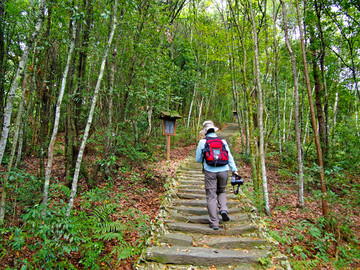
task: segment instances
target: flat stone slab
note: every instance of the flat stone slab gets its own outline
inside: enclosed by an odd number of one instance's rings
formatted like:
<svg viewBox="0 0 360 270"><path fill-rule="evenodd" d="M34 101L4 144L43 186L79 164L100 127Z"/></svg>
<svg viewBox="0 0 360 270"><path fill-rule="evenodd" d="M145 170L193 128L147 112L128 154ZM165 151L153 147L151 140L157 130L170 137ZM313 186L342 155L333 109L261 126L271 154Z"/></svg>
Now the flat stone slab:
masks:
<svg viewBox="0 0 360 270"><path fill-rule="evenodd" d="M167 226L169 230L173 231L177 231L189 233L205 234L210 235L242 235L248 233L254 232L257 229L256 226L249 224L244 224L232 226L228 223L226 223L226 229L221 228L221 226L219 230L214 230L211 228L206 224L199 224L179 222L176 222L172 223L168 223Z"/></svg>
<svg viewBox="0 0 360 270"><path fill-rule="evenodd" d="M176 205L193 206L206 207L206 200L201 198L200 199L188 200L178 200L174 201L175 206ZM230 209L230 207L235 207L240 205L240 202L238 201L231 200L227 200L227 205Z"/></svg>
<svg viewBox="0 0 360 270"><path fill-rule="evenodd" d="M178 174L178 177L181 179L187 180L191 180L193 179L197 180L199 179L204 181L204 174L200 173L186 173L188 172L184 173Z"/></svg>
<svg viewBox="0 0 360 270"><path fill-rule="evenodd" d="M205 236L194 243L198 246L203 246L205 243L205 245L210 247L224 249L240 249L238 248L245 249L249 248L251 249L262 246L267 246L268 244L267 240L258 238L246 237L239 237L225 236L227 237L219 236Z"/></svg>
<svg viewBox="0 0 360 270"><path fill-rule="evenodd" d="M184 191L177 193L177 196L182 199L202 199L206 198L205 190L203 188L202 190L198 190L198 193L188 192L184 192ZM234 199L235 197L232 191L226 190L226 193L227 199ZM202 191L203 189L204 191L204 192Z"/></svg>
<svg viewBox="0 0 360 270"><path fill-rule="evenodd" d="M165 234L160 236L158 239L160 242L170 244L168 245L185 246L192 246L193 242L193 241L192 237L189 236L182 233L167 233Z"/></svg>
<svg viewBox="0 0 360 270"><path fill-rule="evenodd" d="M171 212L171 219L181 222L191 223L208 224L209 224L209 219L208 221L209 216L207 215L195 216L197 215L191 216L187 215L183 215L174 211L175 212ZM249 220L248 214L244 213L245 214L239 214L232 216L230 216L230 221L228 221L228 223L245 222ZM220 223L223 223L221 217L219 216Z"/></svg>
<svg viewBox="0 0 360 270"><path fill-rule="evenodd" d="M181 206L172 206L171 209L184 213L201 216L202 215L207 215L208 213L208 211L206 207L199 207ZM244 212L243 211L240 206L235 208L229 208L229 214L230 216L233 215L240 213Z"/></svg>
<svg viewBox="0 0 360 270"><path fill-rule="evenodd" d="M198 194L200 193L204 195L205 195L205 188L200 189L196 188L184 188L182 185L179 189L178 187L178 192L181 193L194 193Z"/></svg>
<svg viewBox="0 0 360 270"><path fill-rule="evenodd" d="M193 180L195 179L188 180L180 179L182 180L178 180L179 184L183 184L188 185L198 186L200 187L204 185L204 180Z"/></svg>
<svg viewBox="0 0 360 270"><path fill-rule="evenodd" d="M268 251L256 250L223 250L210 248L196 247L157 247L151 247L146 250L145 259L149 261L156 261L165 264L177 264L182 265L186 264L204 266L217 266L234 265L242 263L256 263L260 257L264 257L268 255Z"/></svg>

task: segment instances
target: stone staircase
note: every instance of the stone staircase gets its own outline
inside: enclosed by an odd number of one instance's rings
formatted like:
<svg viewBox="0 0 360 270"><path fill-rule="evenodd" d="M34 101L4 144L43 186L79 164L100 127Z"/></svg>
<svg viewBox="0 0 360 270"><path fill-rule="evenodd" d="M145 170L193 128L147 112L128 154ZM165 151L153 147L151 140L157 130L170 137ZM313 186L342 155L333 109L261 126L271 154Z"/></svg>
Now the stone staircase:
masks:
<svg viewBox="0 0 360 270"><path fill-rule="evenodd" d="M253 218L256 214L251 203L241 191L238 195L234 195L230 183L227 189L227 197L230 221L224 222L220 219L220 230L214 230L209 227L204 185L204 177L201 164L196 163L193 153L184 163L177 172L175 179L170 180L168 190L158 217L158 222L153 225L153 236L149 239L148 244L135 268L140 270L145 269L234 269L241 270L270 269L285 269L275 262L285 258L274 258L272 247L262 235L261 230ZM260 261L268 263L266 268L261 265Z"/></svg>

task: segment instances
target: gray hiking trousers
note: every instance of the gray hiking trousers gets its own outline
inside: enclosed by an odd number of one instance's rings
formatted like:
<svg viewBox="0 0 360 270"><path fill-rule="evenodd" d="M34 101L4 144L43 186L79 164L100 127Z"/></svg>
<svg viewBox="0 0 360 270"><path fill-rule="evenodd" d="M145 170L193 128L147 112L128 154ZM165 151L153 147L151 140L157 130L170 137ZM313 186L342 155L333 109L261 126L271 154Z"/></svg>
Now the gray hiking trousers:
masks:
<svg viewBox="0 0 360 270"><path fill-rule="evenodd" d="M204 170L205 176L205 180L206 200L209 217L210 226L218 226L219 222L218 209L219 212L224 211L228 212L228 210L225 190L228 181L229 171L215 172L211 172Z"/></svg>

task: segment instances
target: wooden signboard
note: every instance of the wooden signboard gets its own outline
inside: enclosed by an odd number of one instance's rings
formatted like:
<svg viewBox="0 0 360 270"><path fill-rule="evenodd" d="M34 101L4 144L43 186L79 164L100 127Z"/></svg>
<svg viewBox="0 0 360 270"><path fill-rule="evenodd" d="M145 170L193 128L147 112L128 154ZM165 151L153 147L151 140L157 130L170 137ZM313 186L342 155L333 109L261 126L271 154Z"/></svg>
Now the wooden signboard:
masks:
<svg viewBox="0 0 360 270"><path fill-rule="evenodd" d="M170 112L162 112L159 118L162 119L163 119L163 135L166 135L167 137L167 160L170 160L170 144L171 146L170 140L170 136L175 136L176 128L176 119L181 118L181 117L178 113Z"/></svg>
<svg viewBox="0 0 360 270"><path fill-rule="evenodd" d="M167 119L164 119L163 124L163 135L169 135L174 136L175 134L175 119L171 120Z"/></svg>

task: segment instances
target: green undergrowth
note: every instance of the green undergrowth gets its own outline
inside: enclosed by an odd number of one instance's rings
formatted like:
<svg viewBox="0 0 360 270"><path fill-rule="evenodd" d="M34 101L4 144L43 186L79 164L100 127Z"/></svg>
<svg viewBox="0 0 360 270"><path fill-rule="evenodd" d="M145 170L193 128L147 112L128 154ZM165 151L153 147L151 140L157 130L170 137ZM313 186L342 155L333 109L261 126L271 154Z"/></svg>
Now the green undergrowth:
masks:
<svg viewBox="0 0 360 270"><path fill-rule="evenodd" d="M135 208L122 207L119 203L127 194L119 193L110 198L109 195L113 187L111 185L91 190L81 195L81 208L74 209L70 217L66 216L67 205L61 200L54 200L53 204L46 209L46 216L42 215L43 210L42 205L36 205L28 208L25 214L21 215L20 219L21 226L6 227L0 228L0 259L12 256L12 265L8 264L7 269L102 269L110 266L116 268L120 265L121 261L138 256L141 252L150 229L150 218ZM58 197L64 193L69 193L65 186L52 186Z"/></svg>
<svg viewBox="0 0 360 270"><path fill-rule="evenodd" d="M246 179L243 189L244 193L250 198L259 212L272 230L270 232L271 237L277 241L282 252L288 257L293 269L354 269L360 265L360 253L359 236L357 231L358 225L353 217L358 213L360 202L360 186L358 176L358 169L356 164L349 166L350 160L340 160L335 148L332 158L327 161L325 169L325 175L327 190L327 201L329 205L330 213L327 219L322 218L321 208L322 193L319 178L319 168L316 163L316 159L313 148L306 149L307 160L304 160L304 177L305 207L299 211L294 203L298 196L298 179L296 159L296 149L294 143L289 142L284 146L282 158L276 148L272 147L266 156L270 205L274 217L265 217L262 184L259 192L254 192L252 179ZM235 153L235 159L251 167L249 154Z"/></svg>
<svg viewBox="0 0 360 270"><path fill-rule="evenodd" d="M315 223L307 220L301 220L294 222L290 225L285 227L282 231L277 231L273 230L269 232L271 236L283 246L285 246L285 253L288 257L293 269L318 269L325 266L332 267L329 269L351 269L351 265L359 261L360 257L359 242L353 237L347 242L341 241L337 231L331 231L331 224L323 218L319 218ZM340 226L338 231L349 231L349 227L345 226ZM271 219L267 221L271 224Z"/></svg>

